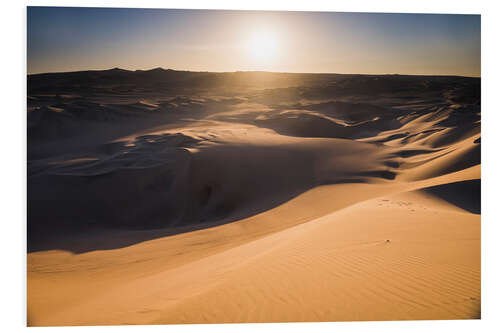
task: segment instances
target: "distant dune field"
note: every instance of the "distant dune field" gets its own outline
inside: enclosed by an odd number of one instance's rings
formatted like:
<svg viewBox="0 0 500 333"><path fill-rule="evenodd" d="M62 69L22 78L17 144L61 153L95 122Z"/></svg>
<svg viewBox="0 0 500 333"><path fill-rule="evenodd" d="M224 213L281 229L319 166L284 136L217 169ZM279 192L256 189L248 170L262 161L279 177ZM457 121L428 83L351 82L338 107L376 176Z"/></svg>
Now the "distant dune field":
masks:
<svg viewBox="0 0 500 333"><path fill-rule="evenodd" d="M113 70L28 75L28 211L27 308L29 326L330 321L450 319L473 319L481 317L480 237L481 137L480 79L463 77L384 75L297 74L256 72L217 73L173 71L160 68L148 71Z"/></svg>

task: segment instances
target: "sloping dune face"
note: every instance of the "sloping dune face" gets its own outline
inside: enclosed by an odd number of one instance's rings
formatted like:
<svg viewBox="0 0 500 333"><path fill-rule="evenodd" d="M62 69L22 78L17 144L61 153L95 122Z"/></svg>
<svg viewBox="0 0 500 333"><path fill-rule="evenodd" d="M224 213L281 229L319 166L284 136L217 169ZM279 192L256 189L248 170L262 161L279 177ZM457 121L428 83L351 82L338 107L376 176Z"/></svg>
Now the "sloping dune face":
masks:
<svg viewBox="0 0 500 333"><path fill-rule="evenodd" d="M27 290L28 322L30 326L318 321L452 319L481 318L480 259L481 115L479 79L458 77L336 75L332 74L222 73L194 73L159 69L136 72L117 70L35 75L28 77L28 247Z"/></svg>

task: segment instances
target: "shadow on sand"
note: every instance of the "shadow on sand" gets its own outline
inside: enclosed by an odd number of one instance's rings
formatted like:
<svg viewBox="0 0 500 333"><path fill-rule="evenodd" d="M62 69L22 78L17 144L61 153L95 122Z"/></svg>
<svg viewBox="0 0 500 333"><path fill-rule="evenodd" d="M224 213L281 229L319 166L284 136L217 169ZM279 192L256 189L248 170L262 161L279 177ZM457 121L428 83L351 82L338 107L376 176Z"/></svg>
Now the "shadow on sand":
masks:
<svg viewBox="0 0 500 333"><path fill-rule="evenodd" d="M481 214L481 180L476 179L474 180L469 180L435 186L422 189L423 192L444 200L473 214Z"/></svg>

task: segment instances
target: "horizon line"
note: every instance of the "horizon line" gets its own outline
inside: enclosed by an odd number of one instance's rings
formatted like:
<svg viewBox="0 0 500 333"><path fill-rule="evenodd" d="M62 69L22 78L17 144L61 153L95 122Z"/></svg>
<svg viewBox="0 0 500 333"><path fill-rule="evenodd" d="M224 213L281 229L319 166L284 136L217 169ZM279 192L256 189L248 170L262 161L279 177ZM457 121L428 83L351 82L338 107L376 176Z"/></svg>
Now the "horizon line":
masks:
<svg viewBox="0 0 500 333"><path fill-rule="evenodd" d="M221 74L230 73L251 73L256 72L280 74L306 74L329 75L344 75L385 76L426 76L449 77L481 78L481 75L468 75L446 74L418 74L396 73L349 73L327 72L285 72L261 70L245 70L223 71L195 70L166 68L160 66L148 69L127 69L118 67L114 67L106 69L85 69L66 71L43 72L31 73L25 74L28 76L38 75L57 74L88 72L96 72L103 71L120 70L130 72L144 72L156 70L199 73L217 73Z"/></svg>

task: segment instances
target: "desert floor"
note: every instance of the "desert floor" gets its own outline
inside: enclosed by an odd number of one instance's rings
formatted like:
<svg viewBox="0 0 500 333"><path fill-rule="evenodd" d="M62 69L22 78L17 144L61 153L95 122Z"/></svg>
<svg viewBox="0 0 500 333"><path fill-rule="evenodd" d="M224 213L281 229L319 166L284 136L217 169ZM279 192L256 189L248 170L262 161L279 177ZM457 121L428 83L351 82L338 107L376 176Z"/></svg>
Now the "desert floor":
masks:
<svg viewBox="0 0 500 333"><path fill-rule="evenodd" d="M301 75L240 73L241 77L202 77L159 69L137 73L113 69L75 79L68 74L28 77L28 213L27 308L29 326L148 324L450 319L472 319L481 317L480 114L479 79L452 77ZM116 83L129 81L130 90ZM155 83L163 89L152 89L147 85Z"/></svg>

